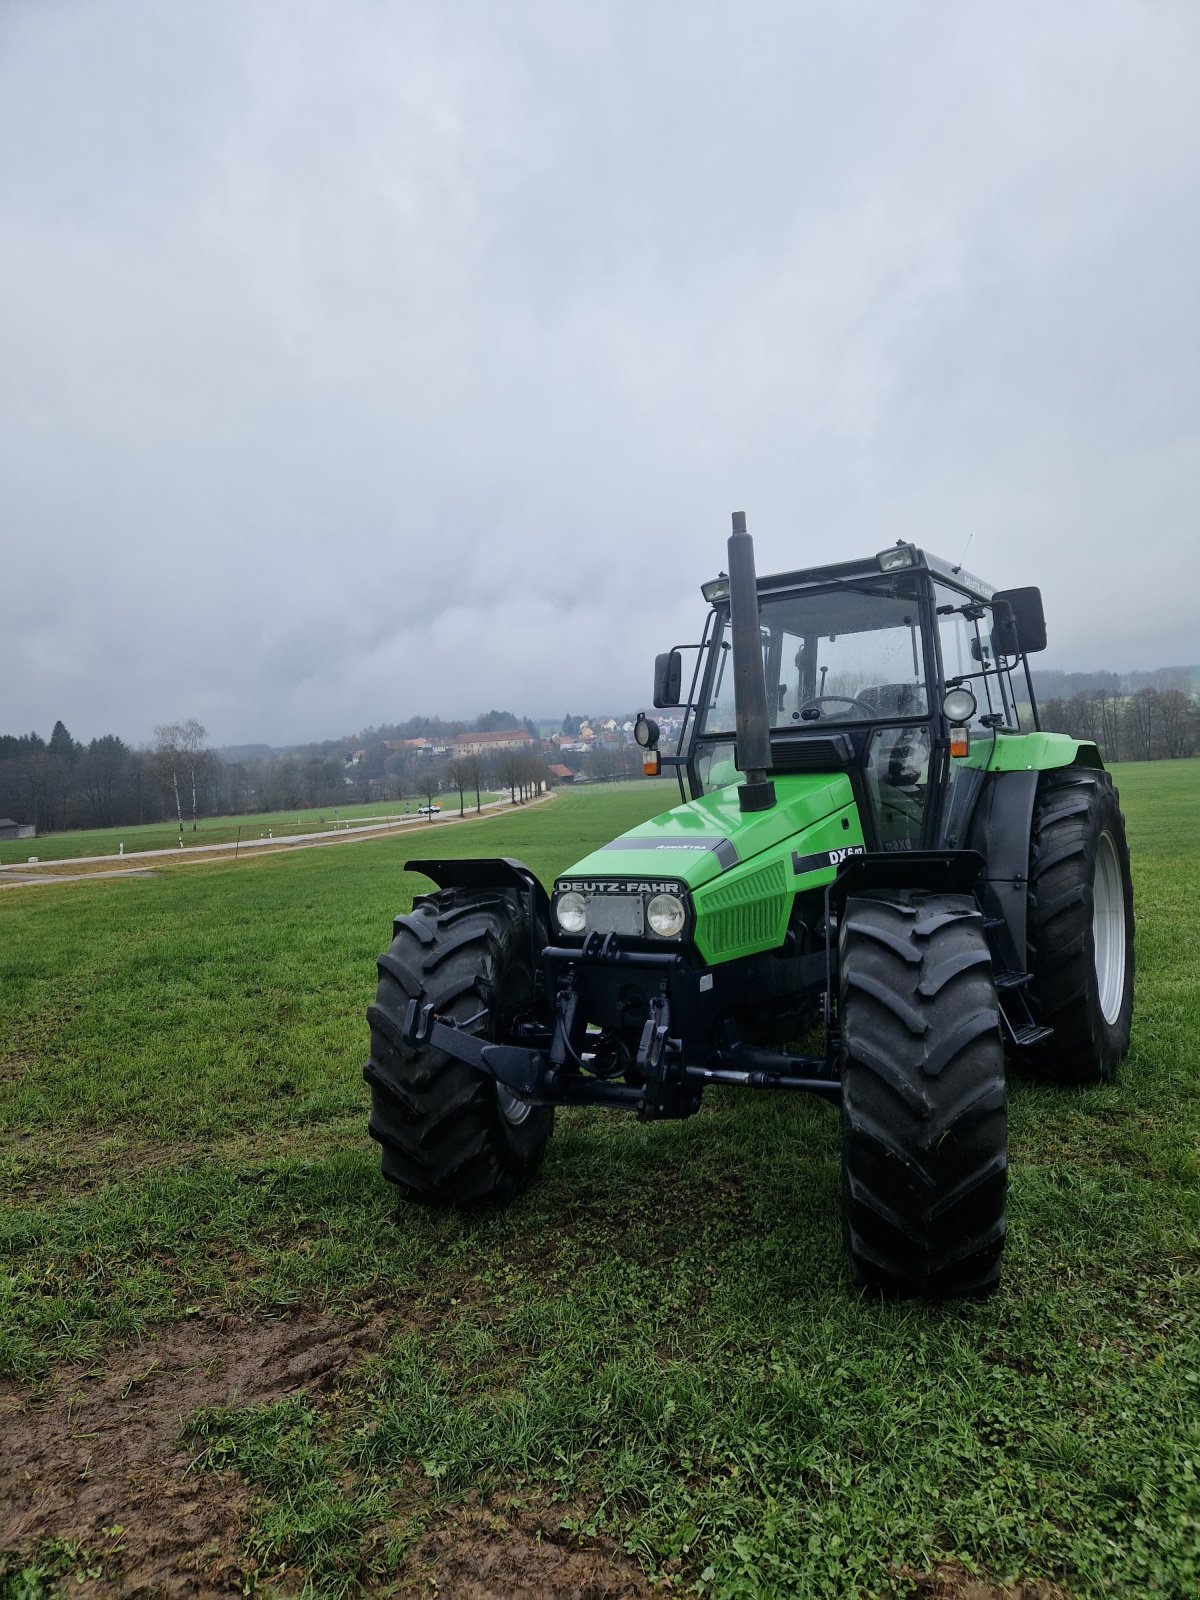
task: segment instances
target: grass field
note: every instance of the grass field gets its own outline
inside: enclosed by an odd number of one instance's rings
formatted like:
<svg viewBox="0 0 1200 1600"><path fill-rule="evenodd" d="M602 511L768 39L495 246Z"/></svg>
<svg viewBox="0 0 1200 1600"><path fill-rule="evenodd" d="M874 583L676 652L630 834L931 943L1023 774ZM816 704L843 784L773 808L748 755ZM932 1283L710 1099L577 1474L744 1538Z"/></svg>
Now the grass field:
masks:
<svg viewBox="0 0 1200 1600"><path fill-rule="evenodd" d="M278 838L301 834L331 832L344 825L403 817L406 803L412 816L425 801L423 795L411 797L407 802L392 801L345 805L333 807L200 819L194 832L189 820L184 825L184 848L255 840L270 831ZM0 840L0 866L26 862L31 855L42 861L72 860L87 856L117 854L122 845L125 853L178 848L179 832L177 820L154 823L44 834L34 839ZM446 815L458 815L458 796L455 792L434 797ZM497 798L497 791L484 791L480 797L483 804ZM475 808L474 792L463 798L466 811Z"/></svg>
<svg viewBox="0 0 1200 1600"><path fill-rule="evenodd" d="M365 1133L365 1010L391 918L424 883L402 873L403 838L185 871L169 861L158 877L7 892L0 904L0 1389L0 1597L137 1585L182 1594L185 1568L248 1593L549 1593L811 1596L997 1595L1022 1578L1021 1598L1196 1596L1200 1571L1200 1326L1197 1261L1200 1124L1200 761L1119 768L1136 874L1139 973L1133 1047L1114 1087L1070 1092L1012 1082L1010 1232L1002 1290L983 1305L883 1305L851 1290L839 1240L837 1119L827 1106L798 1097L715 1092L692 1121L649 1128L601 1111L562 1113L540 1182L507 1212L461 1217L396 1206ZM523 856L544 878L671 799L669 787L645 784L581 791L484 827L446 830L445 852Z"/></svg>

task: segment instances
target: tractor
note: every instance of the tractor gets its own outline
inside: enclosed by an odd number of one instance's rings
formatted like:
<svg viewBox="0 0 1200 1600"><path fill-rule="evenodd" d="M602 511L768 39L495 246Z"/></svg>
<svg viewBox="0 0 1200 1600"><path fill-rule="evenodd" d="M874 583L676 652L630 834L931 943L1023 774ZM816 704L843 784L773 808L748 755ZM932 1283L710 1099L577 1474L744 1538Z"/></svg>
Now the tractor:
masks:
<svg viewBox="0 0 1200 1600"><path fill-rule="evenodd" d="M676 776L681 802L589 853L546 887L513 858L408 860L437 887L396 919L370 1010L370 1134L382 1146L382 1173L414 1201L463 1207L511 1200L538 1172L559 1106L625 1107L643 1121L692 1116L710 1083L812 1094L839 1106L843 1238L855 1284L890 1297L986 1296L998 1285L1007 1219L1006 1060L1043 1082L1080 1086L1107 1081L1128 1049L1133 997L1134 921L1127 841L1117 793L1094 744L1041 730L1028 657L1047 645L1041 593L1034 587L997 590L906 541L866 558L758 578L744 514L734 513L726 572L701 586L708 609L699 645L669 648L656 659L653 705L673 727L668 750L656 720L640 712L633 730L648 774Z"/></svg>

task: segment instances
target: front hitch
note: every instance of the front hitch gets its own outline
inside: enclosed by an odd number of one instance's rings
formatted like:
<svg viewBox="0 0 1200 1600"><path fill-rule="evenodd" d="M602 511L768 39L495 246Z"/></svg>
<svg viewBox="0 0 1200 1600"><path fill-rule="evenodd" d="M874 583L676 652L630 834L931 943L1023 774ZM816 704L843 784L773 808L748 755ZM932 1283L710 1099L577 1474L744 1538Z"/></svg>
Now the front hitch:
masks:
<svg viewBox="0 0 1200 1600"><path fill-rule="evenodd" d="M403 1043L414 1049L430 1046L482 1072L510 1090L517 1097L534 1105L610 1104L645 1111L645 1090L603 1082L592 1082L555 1066L541 1048L493 1043L466 1029L481 1026L488 1013L483 1011L462 1024L435 1013L433 1006L411 999L406 1010L402 1034Z"/></svg>
<svg viewBox="0 0 1200 1600"><path fill-rule="evenodd" d="M431 1003L421 1006L414 998L406 1007L402 1039L412 1050L431 1045L493 1077L520 1098L533 1101L541 1098L545 1085L546 1058L536 1049L493 1043L471 1030L485 1023L488 1014L486 1009L461 1024L449 1018L437 1016Z"/></svg>

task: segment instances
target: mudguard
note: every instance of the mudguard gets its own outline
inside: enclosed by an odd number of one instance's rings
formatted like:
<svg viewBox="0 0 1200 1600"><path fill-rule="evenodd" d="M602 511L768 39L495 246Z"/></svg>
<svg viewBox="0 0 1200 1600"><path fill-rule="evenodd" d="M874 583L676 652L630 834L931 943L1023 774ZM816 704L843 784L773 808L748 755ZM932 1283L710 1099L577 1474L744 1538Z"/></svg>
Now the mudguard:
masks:
<svg viewBox="0 0 1200 1600"><path fill-rule="evenodd" d="M542 941L538 935L538 927L548 933L550 926L550 901L546 890L532 870L514 858L440 858L436 859L412 859L405 862L405 870L420 873L429 878L441 889L517 891L529 921L533 969L537 971L537 955Z"/></svg>

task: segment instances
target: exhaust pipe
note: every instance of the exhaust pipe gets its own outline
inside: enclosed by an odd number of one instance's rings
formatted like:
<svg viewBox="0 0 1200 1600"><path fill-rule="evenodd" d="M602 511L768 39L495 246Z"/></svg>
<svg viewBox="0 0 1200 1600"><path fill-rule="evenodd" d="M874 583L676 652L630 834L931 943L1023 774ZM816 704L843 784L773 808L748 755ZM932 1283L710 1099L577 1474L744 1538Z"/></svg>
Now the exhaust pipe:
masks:
<svg viewBox="0 0 1200 1600"><path fill-rule="evenodd" d="M732 533L728 542L728 562L738 763L747 780L739 788L739 806L744 813L769 809L776 804L775 787L766 775L771 763L768 713L752 538L747 534L745 512L733 512Z"/></svg>

